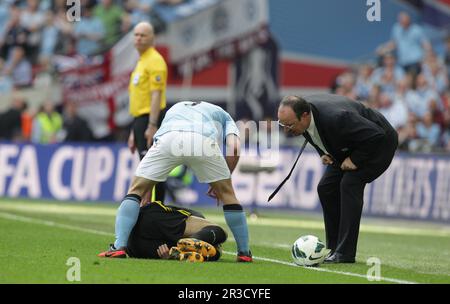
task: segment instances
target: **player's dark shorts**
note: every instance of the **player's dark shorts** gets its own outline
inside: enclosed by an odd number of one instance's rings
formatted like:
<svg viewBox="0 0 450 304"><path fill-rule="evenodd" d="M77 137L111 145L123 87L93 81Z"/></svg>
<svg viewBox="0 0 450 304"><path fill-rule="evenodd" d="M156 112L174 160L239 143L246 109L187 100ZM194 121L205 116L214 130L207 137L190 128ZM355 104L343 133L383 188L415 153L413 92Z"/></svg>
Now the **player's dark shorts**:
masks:
<svg viewBox="0 0 450 304"><path fill-rule="evenodd" d="M145 136L145 132L148 127L149 121L149 114L145 114L135 118L133 124L133 130L135 141L136 147L138 151L140 159L144 157L148 149L147 144L147 140ZM166 113L166 109L162 109L160 113L157 126L160 127Z"/></svg>
<svg viewBox="0 0 450 304"><path fill-rule="evenodd" d="M176 245L177 241L183 237L186 226L186 219L192 215L203 217L200 213L184 208L166 205L157 202L153 202L148 205L141 208L137 222L130 235L127 246L127 252L130 257L141 258L159 258L157 251L158 247L166 243L169 248Z"/></svg>

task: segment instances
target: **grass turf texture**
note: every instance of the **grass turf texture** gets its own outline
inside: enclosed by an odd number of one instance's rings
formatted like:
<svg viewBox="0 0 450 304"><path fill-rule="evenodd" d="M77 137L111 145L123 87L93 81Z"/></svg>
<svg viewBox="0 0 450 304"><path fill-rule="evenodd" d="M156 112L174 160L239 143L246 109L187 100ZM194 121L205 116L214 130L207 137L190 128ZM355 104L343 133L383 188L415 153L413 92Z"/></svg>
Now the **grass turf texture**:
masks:
<svg viewBox="0 0 450 304"><path fill-rule="evenodd" d="M258 220L248 220L250 233L251 246L255 259L253 264L235 263L235 242L230 238L223 246L225 253L220 261L194 264L176 261L127 259L101 259L96 256L99 252L104 251L113 240L114 222L117 205L84 203L54 203L39 201L0 200L0 283L67 283L66 273L70 266L65 265L69 257L78 257L81 262L81 283L195 283L231 284L250 283L255 284L340 283L450 283L450 227L425 223L363 219L356 264L321 265L317 268L304 268L293 265L290 253L291 244L301 235L312 234L324 240L324 231L321 216L308 214L262 211ZM370 256L380 258L382 280L378 282L368 282L366 275L371 265L365 263ZM206 217L226 228L221 209L201 209Z"/></svg>

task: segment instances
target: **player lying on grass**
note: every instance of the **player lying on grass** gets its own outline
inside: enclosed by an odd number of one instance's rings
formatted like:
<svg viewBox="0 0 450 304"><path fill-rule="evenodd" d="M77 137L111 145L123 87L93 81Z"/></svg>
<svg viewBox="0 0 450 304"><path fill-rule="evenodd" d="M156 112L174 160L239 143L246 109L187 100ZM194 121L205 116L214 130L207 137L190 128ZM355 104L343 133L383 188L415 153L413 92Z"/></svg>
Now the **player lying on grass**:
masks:
<svg viewBox="0 0 450 304"><path fill-rule="evenodd" d="M138 219L130 235L126 249L101 253L99 257L109 257L124 258L128 256L133 258L164 259L172 259L184 261L202 262L205 261L214 261L220 259L220 246L227 238L226 232L219 226L205 219L201 213L190 209L166 205L158 201L148 203L140 208Z"/></svg>

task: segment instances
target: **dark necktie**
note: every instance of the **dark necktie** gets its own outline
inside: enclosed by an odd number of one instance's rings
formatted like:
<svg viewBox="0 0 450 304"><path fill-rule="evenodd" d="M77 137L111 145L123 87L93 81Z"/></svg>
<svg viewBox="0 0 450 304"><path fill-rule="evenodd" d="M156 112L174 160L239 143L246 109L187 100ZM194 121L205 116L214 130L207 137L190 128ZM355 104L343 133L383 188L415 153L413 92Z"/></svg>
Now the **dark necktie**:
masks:
<svg viewBox="0 0 450 304"><path fill-rule="evenodd" d="M275 190L269 197L268 200L268 202L273 198L285 183L290 177L298 161L308 142L309 141L305 140L295 161L288 175L287 176ZM308 135L309 137L309 134Z"/></svg>
<svg viewBox="0 0 450 304"><path fill-rule="evenodd" d="M304 136L313 147L314 145L314 147L319 153L319 155L327 154L317 145L316 145L312 139L312 138L308 132L309 131L305 131L303 134Z"/></svg>

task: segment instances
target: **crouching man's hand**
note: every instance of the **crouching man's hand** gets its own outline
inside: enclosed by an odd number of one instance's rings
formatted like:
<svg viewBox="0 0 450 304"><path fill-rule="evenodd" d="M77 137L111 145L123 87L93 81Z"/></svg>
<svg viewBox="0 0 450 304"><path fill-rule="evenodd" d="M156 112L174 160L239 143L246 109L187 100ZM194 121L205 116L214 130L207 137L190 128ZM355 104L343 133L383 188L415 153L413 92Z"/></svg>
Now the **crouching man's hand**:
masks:
<svg viewBox="0 0 450 304"><path fill-rule="evenodd" d="M341 166L341 170L345 171L349 171L356 170L357 168L357 166L353 163L349 157L348 157L342 162Z"/></svg>
<svg viewBox="0 0 450 304"><path fill-rule="evenodd" d="M322 164L325 165L332 165L333 163L333 159L328 155L325 154L321 156Z"/></svg>

